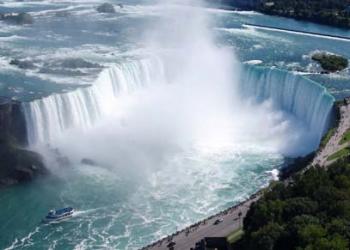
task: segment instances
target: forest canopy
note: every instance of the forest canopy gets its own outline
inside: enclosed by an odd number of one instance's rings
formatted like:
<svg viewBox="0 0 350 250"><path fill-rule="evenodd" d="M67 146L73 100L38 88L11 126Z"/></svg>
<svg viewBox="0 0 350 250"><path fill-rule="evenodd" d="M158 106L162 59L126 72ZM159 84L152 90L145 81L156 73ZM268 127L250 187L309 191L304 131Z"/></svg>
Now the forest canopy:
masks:
<svg viewBox="0 0 350 250"><path fill-rule="evenodd" d="M326 170L319 168L314 168L309 170L304 174L295 177L290 185L281 182L274 186L271 191L267 192L264 197L252 206L244 220L244 236L234 247L234 249L251 250L255 249L264 250L277 250L281 249L288 250L296 249L323 250L341 250L349 249L350 244L350 169L349 158L335 163Z"/></svg>

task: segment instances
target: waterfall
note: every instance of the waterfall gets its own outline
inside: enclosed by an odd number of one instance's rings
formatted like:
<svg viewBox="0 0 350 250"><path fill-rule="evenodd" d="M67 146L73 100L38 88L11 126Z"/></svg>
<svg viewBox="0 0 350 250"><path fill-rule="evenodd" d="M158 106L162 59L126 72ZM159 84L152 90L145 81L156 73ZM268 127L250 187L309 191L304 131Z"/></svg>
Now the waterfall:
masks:
<svg viewBox="0 0 350 250"><path fill-rule="evenodd" d="M114 103L118 96L131 93L138 89L166 83L166 70L161 58L144 59L115 65L102 71L92 85L83 87L67 93L57 94L22 104L26 119L26 124L29 144L34 145L38 143L49 143L67 130L73 128L89 129L100 118L107 115L116 108ZM274 69L244 65L241 74L240 95L244 98L252 98L258 103L270 99L276 107L292 114L309 126L310 130L316 133L320 140L328 125L334 100L324 87L299 75L285 71Z"/></svg>
<svg viewBox="0 0 350 250"><path fill-rule="evenodd" d="M29 102L22 102L22 109L25 115L29 146L38 143L50 143L54 138L58 137L65 131L72 128L77 128L86 129L92 126L98 119L112 111L114 107L113 102L118 96L131 93L137 89L146 87L155 84L165 82L165 77L164 68L162 62L159 58L155 58L137 60L121 64L114 65L102 71L96 80L92 85L82 87L70 92L53 94L49 96Z"/></svg>
<svg viewBox="0 0 350 250"><path fill-rule="evenodd" d="M253 97L256 102L262 102L268 99L271 100L276 107L292 114L302 121L317 135L320 141L325 132L328 128L331 117L333 105L335 100L333 96L331 96L323 86L311 80L294 73L277 69L273 69L264 67L244 65L241 75L241 82L240 87L243 97Z"/></svg>

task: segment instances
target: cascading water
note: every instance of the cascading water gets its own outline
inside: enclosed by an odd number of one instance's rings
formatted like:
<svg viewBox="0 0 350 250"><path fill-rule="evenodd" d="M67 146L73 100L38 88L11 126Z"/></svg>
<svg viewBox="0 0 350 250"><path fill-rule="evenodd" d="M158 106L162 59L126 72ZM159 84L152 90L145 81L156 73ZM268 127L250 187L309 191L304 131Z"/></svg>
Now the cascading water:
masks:
<svg viewBox="0 0 350 250"><path fill-rule="evenodd" d="M245 65L241 77L241 82L240 86L243 96L248 97L253 97L257 103L270 99L278 108L290 113L306 124L311 132L316 134L316 143L318 143L329 125L333 104L335 100L334 97L329 94L326 89L317 83L294 73L275 69Z"/></svg>
<svg viewBox="0 0 350 250"><path fill-rule="evenodd" d="M113 112L116 99L123 94L130 94L136 90L167 82L165 66L160 58L154 57L150 59L144 59L113 66L102 71L93 85L81 88L71 92L62 94L56 94L28 103L22 103L26 118L29 140L31 145L41 142L49 142L69 129L76 128L86 129L90 127L100 118ZM258 103L266 100L271 99L276 107L292 114L307 125L316 135L316 145L329 124L334 98L327 92L325 88L314 82L298 75L281 70L243 65L239 87L243 98L249 97Z"/></svg>
<svg viewBox="0 0 350 250"><path fill-rule="evenodd" d="M84 86L68 93L58 94L53 94L50 96L30 102L24 102L22 106L25 114L28 138L29 145L34 145L38 143L50 143L53 139L61 136L64 131L74 128L86 129L90 127L100 118L109 114L114 109L113 104L118 96L129 93L141 88L159 83L165 82L164 66L159 58L154 57L147 59L136 60L119 65L114 65L102 71L92 86Z"/></svg>

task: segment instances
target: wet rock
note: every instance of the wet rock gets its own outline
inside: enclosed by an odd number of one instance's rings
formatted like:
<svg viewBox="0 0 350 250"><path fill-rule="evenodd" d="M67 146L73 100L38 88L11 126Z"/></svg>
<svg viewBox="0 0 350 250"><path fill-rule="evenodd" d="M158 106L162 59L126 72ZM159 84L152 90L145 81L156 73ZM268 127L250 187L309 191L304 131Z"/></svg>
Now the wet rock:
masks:
<svg viewBox="0 0 350 250"><path fill-rule="evenodd" d="M83 72L79 70L71 70L67 69L53 68L55 69L47 68L41 68L39 71L39 73L46 74L62 75L65 76L84 76L89 74Z"/></svg>
<svg viewBox="0 0 350 250"><path fill-rule="evenodd" d="M62 62L61 66L65 68L77 69L78 68L98 68L102 67L98 64L89 62L84 60L85 59L77 58L69 58L71 59L67 59Z"/></svg>
<svg viewBox="0 0 350 250"><path fill-rule="evenodd" d="M20 13L18 14L1 14L0 16L0 20L2 20L9 23L14 24L21 25L28 24L32 24L34 23L34 19L33 18L30 14L26 13Z"/></svg>
<svg viewBox="0 0 350 250"><path fill-rule="evenodd" d="M1 160L0 167L2 173L5 173L5 176L0 176L0 179L13 180L13 182L22 182L29 181L39 176L48 174L48 171L43 162L42 157L38 153L34 152L28 150L20 149L13 145L10 146L2 143L0 146L0 150L2 154L0 158Z"/></svg>
<svg viewBox="0 0 350 250"><path fill-rule="evenodd" d="M15 102L5 98L0 98L0 186L6 186L31 180L41 175L44 175L48 173L47 169L42 158L39 154L22 148L27 142L27 138L24 115L23 114L20 103Z"/></svg>
<svg viewBox="0 0 350 250"><path fill-rule="evenodd" d="M114 6L112 4L108 3L104 3L102 4L99 6L98 6L96 10L101 13L114 13L116 12Z"/></svg>
<svg viewBox="0 0 350 250"><path fill-rule="evenodd" d="M23 114L21 103L12 100L4 97L0 97L0 143L5 141L9 142L10 139L12 144L13 143L18 145L25 146L27 145L27 131L24 112Z"/></svg>
<svg viewBox="0 0 350 250"><path fill-rule="evenodd" d="M35 68L35 66L33 62L27 60L23 60L13 59L15 60L11 60L10 64L13 65L14 65L22 69L31 69Z"/></svg>
<svg viewBox="0 0 350 250"><path fill-rule="evenodd" d="M94 160L87 158L83 158L81 161L82 164L93 166L97 166L98 165Z"/></svg>
<svg viewBox="0 0 350 250"><path fill-rule="evenodd" d="M70 16L70 12L66 11L59 11L55 13L55 16L58 17L66 17Z"/></svg>
<svg viewBox="0 0 350 250"><path fill-rule="evenodd" d="M10 185L18 183L30 181L39 176L46 175L48 171L44 164L41 156L37 153L31 151L18 148L15 144L12 143L10 139L9 140L1 141L0 144L0 186Z"/></svg>

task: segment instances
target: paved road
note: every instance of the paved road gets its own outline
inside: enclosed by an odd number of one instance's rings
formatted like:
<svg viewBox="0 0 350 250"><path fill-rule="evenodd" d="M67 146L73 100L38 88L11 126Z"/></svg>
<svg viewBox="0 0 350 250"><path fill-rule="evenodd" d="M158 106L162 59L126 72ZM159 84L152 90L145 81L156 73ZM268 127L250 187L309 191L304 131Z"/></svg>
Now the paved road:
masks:
<svg viewBox="0 0 350 250"><path fill-rule="evenodd" d="M315 166L316 165L320 165L321 167L325 167L329 165L335 161L330 161L327 159L329 156L346 147L350 144L346 143L341 145L340 142L345 132L350 129L350 104L346 104L348 105L343 105L340 109L340 114L341 116L339 124L336 131L327 144L316 156L313 161L311 165Z"/></svg>
<svg viewBox="0 0 350 250"><path fill-rule="evenodd" d="M201 240L205 237L225 237L242 226L242 221L248 210L251 204L259 199L261 195L253 195L252 198L246 201L235 207L230 208L221 213L216 215L211 218L196 224L185 229L180 232L176 235L161 240L149 246L142 249L157 250L168 250L167 244L171 241L176 243L174 250L189 250L195 246L195 243ZM214 225L214 222L218 219L222 219L222 222L217 225ZM238 215L241 213L241 216Z"/></svg>

